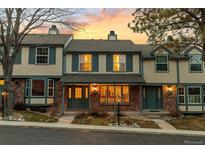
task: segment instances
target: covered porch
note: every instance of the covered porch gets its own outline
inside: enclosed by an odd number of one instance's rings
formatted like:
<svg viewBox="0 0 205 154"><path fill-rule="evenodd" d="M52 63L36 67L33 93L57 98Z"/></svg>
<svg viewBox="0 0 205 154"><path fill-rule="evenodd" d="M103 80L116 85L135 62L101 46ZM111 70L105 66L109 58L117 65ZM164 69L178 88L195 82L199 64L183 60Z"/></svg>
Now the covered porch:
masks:
<svg viewBox="0 0 205 154"><path fill-rule="evenodd" d="M141 83L144 82L143 77L135 74L69 74L62 77L61 81L63 84L63 100L62 104L64 107L62 111L63 112L66 110L82 110L103 111L113 111L117 108L117 104L119 101L121 110L126 111L139 111L141 107Z"/></svg>

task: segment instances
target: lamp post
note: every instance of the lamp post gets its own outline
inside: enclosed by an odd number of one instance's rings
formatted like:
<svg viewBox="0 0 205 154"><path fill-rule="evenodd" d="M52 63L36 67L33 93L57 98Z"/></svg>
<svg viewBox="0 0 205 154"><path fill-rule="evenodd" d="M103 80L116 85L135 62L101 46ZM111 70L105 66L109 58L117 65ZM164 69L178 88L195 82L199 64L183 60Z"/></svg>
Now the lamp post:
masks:
<svg viewBox="0 0 205 154"><path fill-rule="evenodd" d="M2 94L2 118L4 118L5 112L5 104L7 103L8 99L8 93L6 89L2 92L1 96Z"/></svg>
<svg viewBox="0 0 205 154"><path fill-rule="evenodd" d="M120 102L118 98L118 127L120 124L120 106L119 102Z"/></svg>

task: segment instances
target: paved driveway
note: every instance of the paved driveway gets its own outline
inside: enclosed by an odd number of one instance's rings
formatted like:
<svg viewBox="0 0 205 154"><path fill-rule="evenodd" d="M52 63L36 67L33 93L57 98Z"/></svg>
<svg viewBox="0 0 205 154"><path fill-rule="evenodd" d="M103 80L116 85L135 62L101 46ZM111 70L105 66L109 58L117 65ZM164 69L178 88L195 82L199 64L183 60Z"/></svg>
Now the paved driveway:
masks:
<svg viewBox="0 0 205 154"><path fill-rule="evenodd" d="M205 137L188 136L170 135L152 135L148 134L130 133L121 133L107 132L103 132L87 130L60 129L44 128L19 127L0 126L0 144L7 144L11 145L15 144L19 145L24 144L28 145L32 144L37 145L42 145L46 144L53 145L57 145L61 144L66 145L86 144L91 145L100 145L109 144L107 145L114 144L119 145L124 144L128 145L149 144L205 144Z"/></svg>

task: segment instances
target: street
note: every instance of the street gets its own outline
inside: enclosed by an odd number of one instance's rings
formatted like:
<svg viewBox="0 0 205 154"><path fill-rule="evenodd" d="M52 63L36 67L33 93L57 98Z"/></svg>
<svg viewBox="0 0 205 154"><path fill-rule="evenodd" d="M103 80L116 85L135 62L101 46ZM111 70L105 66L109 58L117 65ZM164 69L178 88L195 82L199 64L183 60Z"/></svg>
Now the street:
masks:
<svg viewBox="0 0 205 154"><path fill-rule="evenodd" d="M205 137L190 136L168 135L150 134L130 133L108 132L97 131L85 130L63 129L40 128L24 127L16 127L0 126L0 144L3 145L62 145L118 145L150 145L175 144L173 145L180 144L193 144L198 145L205 144Z"/></svg>

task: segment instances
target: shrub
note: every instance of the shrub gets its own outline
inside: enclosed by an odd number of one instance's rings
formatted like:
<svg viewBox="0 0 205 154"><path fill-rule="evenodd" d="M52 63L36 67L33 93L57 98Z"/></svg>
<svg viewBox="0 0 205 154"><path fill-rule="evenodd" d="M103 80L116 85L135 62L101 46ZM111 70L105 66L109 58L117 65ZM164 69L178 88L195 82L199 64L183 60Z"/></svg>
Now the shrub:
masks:
<svg viewBox="0 0 205 154"><path fill-rule="evenodd" d="M25 111L26 109L25 105L22 103L18 103L14 105L13 109L17 111Z"/></svg>

